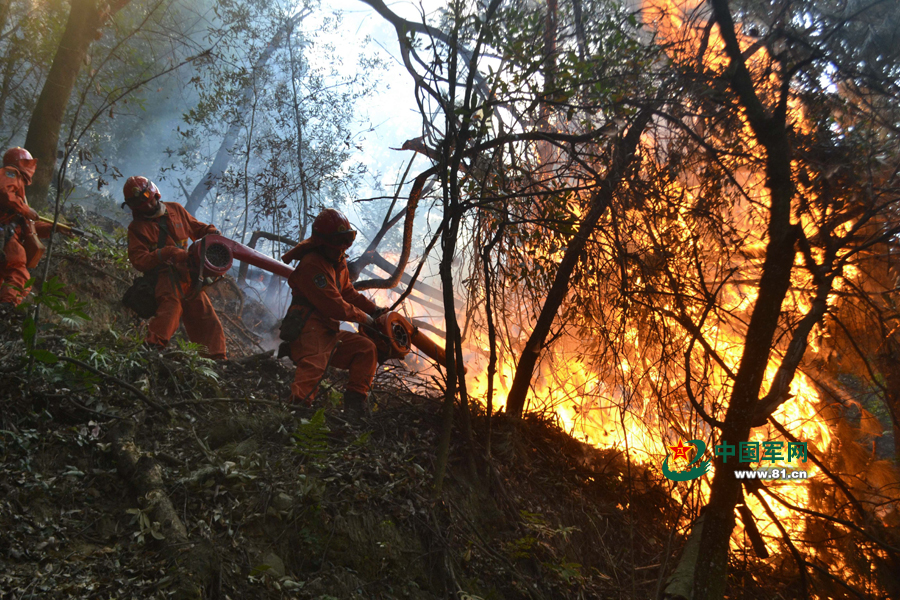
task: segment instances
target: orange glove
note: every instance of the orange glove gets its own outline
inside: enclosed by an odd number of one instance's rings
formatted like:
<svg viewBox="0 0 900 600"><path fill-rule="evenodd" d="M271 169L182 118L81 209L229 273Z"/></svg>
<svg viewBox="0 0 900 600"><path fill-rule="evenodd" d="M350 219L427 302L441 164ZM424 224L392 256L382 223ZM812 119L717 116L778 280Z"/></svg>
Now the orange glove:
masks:
<svg viewBox="0 0 900 600"><path fill-rule="evenodd" d="M38 221L39 217L38 213L31 207L25 207L25 211L22 215L29 220L34 221Z"/></svg>
<svg viewBox="0 0 900 600"><path fill-rule="evenodd" d="M187 251L181 248L174 246L167 246L157 251L161 262L166 262L172 264L182 263L187 262L189 256Z"/></svg>

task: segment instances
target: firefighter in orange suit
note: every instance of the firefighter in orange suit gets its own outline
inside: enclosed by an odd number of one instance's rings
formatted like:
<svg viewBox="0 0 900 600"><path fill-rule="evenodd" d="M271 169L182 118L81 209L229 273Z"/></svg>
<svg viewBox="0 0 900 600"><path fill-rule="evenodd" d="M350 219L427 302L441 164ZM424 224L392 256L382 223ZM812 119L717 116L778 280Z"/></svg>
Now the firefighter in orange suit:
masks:
<svg viewBox="0 0 900 600"><path fill-rule="evenodd" d="M226 346L223 328L207 295L201 290L191 298L192 283L188 265L187 243L209 234L218 234L216 227L198 221L178 203L160 201L161 196L157 187L148 178L137 176L128 178L123 188L124 202L132 211L133 219L128 228L129 259L136 269L145 273L159 270L155 293L158 308L155 316L149 322L146 343L160 348L165 347L182 320L189 339L206 347L204 356L218 360L226 360ZM166 227L161 241L161 223Z"/></svg>
<svg viewBox="0 0 900 600"><path fill-rule="evenodd" d="M11 308L20 304L30 290L24 286L30 277L27 265L31 258L26 251L26 236L35 232L42 239L50 236L52 225L37 221L38 215L28 204L25 194L25 186L30 184L36 168L37 162L27 150L17 147L5 151L2 161L3 166L0 170L0 312L7 313Z"/></svg>
<svg viewBox="0 0 900 600"><path fill-rule="evenodd" d="M311 404L315 394L315 389L328 365L349 370L349 380L343 399L345 410L353 417L359 416L365 409L366 399L378 364L376 346L371 340L361 334L338 329L340 320L370 325L382 311L370 300L355 290L350 281L345 252L352 245L357 233L343 214L333 209L325 209L314 220L311 237L303 241L283 256L284 262L300 261L288 280L294 298L285 320L299 323L299 337L290 341L291 357L297 367L294 381L291 387L291 401Z"/></svg>

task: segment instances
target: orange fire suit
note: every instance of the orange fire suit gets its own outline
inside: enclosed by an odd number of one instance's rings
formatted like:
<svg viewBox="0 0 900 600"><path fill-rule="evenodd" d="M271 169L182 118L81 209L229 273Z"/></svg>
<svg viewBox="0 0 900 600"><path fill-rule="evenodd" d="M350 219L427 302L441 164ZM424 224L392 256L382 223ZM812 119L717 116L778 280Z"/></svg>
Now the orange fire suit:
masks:
<svg viewBox="0 0 900 600"><path fill-rule="evenodd" d="M311 403L315 388L328 364L349 371L349 382L345 390L368 394L377 366L377 351L374 343L362 334L339 330L339 321L366 322L366 317L379 309L373 302L355 290L351 283L345 259L334 263L312 247L309 239L305 241L285 256L286 261L298 254L303 254L299 264L288 280L294 298L290 311L300 311L306 320L300 336L291 343L291 357L297 366L294 382L291 387L291 400Z"/></svg>
<svg viewBox="0 0 900 600"><path fill-rule="evenodd" d="M207 347L204 356L216 359L226 359L226 346L224 330L207 295L202 290L194 298L187 298L191 288L191 276L185 263L175 264L162 260L158 247L160 231L159 222L165 218L168 234L164 245L186 249L188 238L195 240L216 231L215 227L198 221L178 203L165 202L165 214L159 217L148 218L133 212L133 220L128 228L129 259L136 269L145 273L158 269L159 274L155 291L158 308L156 314L149 322L146 342L163 348L177 329L182 318L189 340Z"/></svg>
<svg viewBox="0 0 900 600"><path fill-rule="evenodd" d="M0 303L20 304L31 290L24 286L30 277L27 267L27 260L23 237L32 226L40 238L48 238L53 226L44 222L31 222L35 214L28 204L25 195L25 184L30 180L36 166L36 161L30 161L35 164L24 166L24 173L12 166L3 167L0 171L0 228L6 229L6 242L4 248L5 260L0 260Z"/></svg>

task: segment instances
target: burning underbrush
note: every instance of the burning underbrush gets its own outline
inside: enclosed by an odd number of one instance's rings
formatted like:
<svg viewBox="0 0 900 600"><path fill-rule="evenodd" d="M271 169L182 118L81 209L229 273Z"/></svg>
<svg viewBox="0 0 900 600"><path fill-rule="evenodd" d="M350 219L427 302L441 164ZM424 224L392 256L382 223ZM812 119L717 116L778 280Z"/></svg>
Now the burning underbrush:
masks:
<svg viewBox="0 0 900 600"><path fill-rule="evenodd" d="M265 311L239 294L215 300L229 332L230 362L216 363L200 358L195 347L177 340L162 354L141 347L140 325L115 306L128 272L97 253L82 260L59 259L56 274L77 297L91 290L102 290L85 310L91 322L51 314L40 329L40 361L22 362L21 322L0 330L0 489L0 596L12 598L535 598L648 598L658 596L684 541L683 507L647 468L630 462L621 450L595 448L567 436L555 419L473 416L474 447L455 434L447 483L436 498L432 487L441 410L438 385L408 391L399 367L378 372L374 411L361 426L347 424L337 406L343 373L329 372L312 409L290 409L279 402L292 378L292 367L257 349L266 329L251 331L251 320L266 321ZM733 598L767 598L790 589L795 577L790 563L761 575L758 562L752 574L735 563ZM491 440L491 462L485 461L487 439Z"/></svg>

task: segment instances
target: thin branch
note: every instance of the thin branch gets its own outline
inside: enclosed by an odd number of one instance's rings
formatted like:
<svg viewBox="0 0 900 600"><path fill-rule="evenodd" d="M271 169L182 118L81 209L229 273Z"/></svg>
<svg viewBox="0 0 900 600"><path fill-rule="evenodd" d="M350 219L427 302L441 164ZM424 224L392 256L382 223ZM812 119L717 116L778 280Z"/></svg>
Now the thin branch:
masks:
<svg viewBox="0 0 900 600"><path fill-rule="evenodd" d="M82 361L62 355L57 355L58 360L71 363L80 367L90 372L105 378L130 391L134 394L148 406L160 412L165 413L167 412L165 407L159 404L150 398L134 386L114 376L104 372Z"/></svg>

